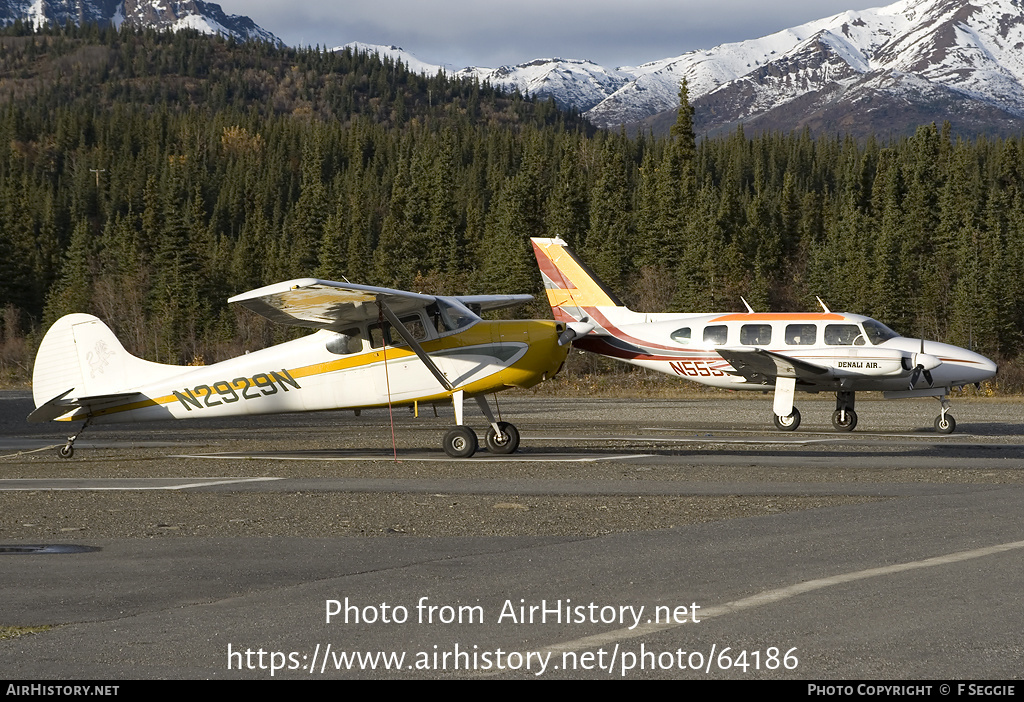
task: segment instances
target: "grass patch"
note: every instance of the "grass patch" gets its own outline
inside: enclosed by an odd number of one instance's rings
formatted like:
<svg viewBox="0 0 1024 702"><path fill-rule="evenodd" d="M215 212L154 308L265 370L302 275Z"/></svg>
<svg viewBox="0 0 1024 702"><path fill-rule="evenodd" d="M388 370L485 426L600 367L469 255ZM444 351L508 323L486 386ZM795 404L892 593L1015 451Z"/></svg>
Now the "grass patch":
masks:
<svg viewBox="0 0 1024 702"><path fill-rule="evenodd" d="M17 638L21 636L43 632L51 629L52 625L42 625L44 626L26 627L20 627L0 626L0 640Z"/></svg>

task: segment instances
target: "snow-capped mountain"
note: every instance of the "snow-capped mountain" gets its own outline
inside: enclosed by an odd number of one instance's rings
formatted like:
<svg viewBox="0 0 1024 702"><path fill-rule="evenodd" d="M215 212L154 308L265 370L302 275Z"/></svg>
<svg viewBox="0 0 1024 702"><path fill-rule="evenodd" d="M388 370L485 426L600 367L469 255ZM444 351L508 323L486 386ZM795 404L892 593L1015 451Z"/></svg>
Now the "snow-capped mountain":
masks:
<svg viewBox="0 0 1024 702"><path fill-rule="evenodd" d="M664 133L675 120L681 78L687 78L690 98L696 109L696 127L702 134L731 129L742 123L754 129L790 130L804 127L859 134L904 132L923 122L950 120L958 130L1020 131L1024 114L1024 0L901 0L891 5L862 11L849 11L752 40L722 45L632 67L609 69L584 60L544 59L495 69L470 67L457 71L422 62L401 49L358 45L360 50L381 51L430 73L442 70L513 88L577 108L598 126L642 125Z"/></svg>
<svg viewBox="0 0 1024 702"><path fill-rule="evenodd" d="M679 81L686 76L699 123L707 131L741 122L773 127L830 126L883 118L890 122L932 111L947 111L962 120L996 123L1024 117L1024 0L902 0L889 6L861 11L850 11L756 39L689 53L628 69L635 77L587 113L593 122L604 127L640 121L677 108Z"/></svg>
<svg viewBox="0 0 1024 702"><path fill-rule="evenodd" d="M355 50L374 52L405 62L413 71L472 77L503 87L512 88L580 110L598 126L640 125L663 133L674 122L681 78L686 77L699 133L713 133L742 123L752 128L790 130L803 127L851 133L889 133L905 131L920 123L948 119L961 131L1019 131L1024 114L1024 0L901 0L885 7L846 12L747 41L726 44L636 66L610 69L586 60L543 58L514 66L455 68L427 63L399 48L356 43L345 45ZM164 28L186 27L243 38L280 41L246 17L226 15L217 4L195 0L0 0L0 25L19 19L33 23L94 21Z"/></svg>
<svg viewBox="0 0 1024 702"><path fill-rule="evenodd" d="M339 51L347 48L357 53L370 53L404 63L410 71L422 74L433 75L440 71L451 73L452 69L422 61L400 47L393 45L389 46L370 44L359 42L351 42L342 46L336 47L331 51Z"/></svg>
<svg viewBox="0 0 1024 702"><path fill-rule="evenodd" d="M75 23L90 22L109 23L119 27L123 22L133 26L175 30L188 28L211 34L220 34L241 40L256 39L281 44L279 39L244 16L226 14L218 4L201 0L0 0L0 25L10 24L19 19L38 27L49 22L62 25L69 20Z"/></svg>
<svg viewBox="0 0 1024 702"><path fill-rule="evenodd" d="M502 66L498 68L468 67L460 69L425 62L400 47L352 42L333 50L349 49L359 52L372 53L405 63L411 71L427 74L436 74L439 70L456 77L473 78L506 89L518 89L522 92L546 98L553 97L561 106L572 106L583 112L595 106L628 82L632 78L631 74L605 68L590 61L554 58L545 58L514 66Z"/></svg>
<svg viewBox="0 0 1024 702"><path fill-rule="evenodd" d="M590 61L558 58L544 58L513 66L503 66L497 69L479 68L467 68L457 72L457 76L475 77L482 81L488 81L493 85L507 88L517 88L522 92L542 97L552 97L561 105L574 107L582 112L595 107L630 81L633 76L627 72L605 68Z"/></svg>

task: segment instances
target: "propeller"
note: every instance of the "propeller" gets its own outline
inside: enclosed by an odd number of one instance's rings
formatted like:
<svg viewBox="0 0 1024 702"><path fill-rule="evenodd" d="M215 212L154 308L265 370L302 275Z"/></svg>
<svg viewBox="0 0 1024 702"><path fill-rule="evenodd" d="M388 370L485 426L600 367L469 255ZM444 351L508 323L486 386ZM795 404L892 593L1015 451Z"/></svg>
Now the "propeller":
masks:
<svg viewBox="0 0 1024 702"><path fill-rule="evenodd" d="M583 317L581 321L568 323L565 330L559 335L558 342L559 346L563 346L570 343L576 339L586 335L595 328L595 325L589 321L589 317Z"/></svg>
<svg viewBox="0 0 1024 702"><path fill-rule="evenodd" d="M933 384L931 370L941 365L942 361L937 357L933 355L925 353L924 346L924 341L922 338L920 352L916 353L911 356L911 365L913 368L910 380L910 389L914 389L918 381L919 377L923 374L930 388Z"/></svg>

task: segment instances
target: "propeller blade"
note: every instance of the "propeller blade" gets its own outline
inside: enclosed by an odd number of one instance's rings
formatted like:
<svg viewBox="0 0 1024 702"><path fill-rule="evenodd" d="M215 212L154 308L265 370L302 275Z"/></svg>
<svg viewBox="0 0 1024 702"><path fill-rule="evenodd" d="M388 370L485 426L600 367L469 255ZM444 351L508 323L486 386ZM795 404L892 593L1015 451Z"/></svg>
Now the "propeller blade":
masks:
<svg viewBox="0 0 1024 702"><path fill-rule="evenodd" d="M920 352L911 354L909 360L913 367L910 379L910 389L914 389L922 373L930 388L933 384L933 379L931 371L941 365L942 361L937 357L931 354L925 353L925 341L920 339Z"/></svg>
<svg viewBox="0 0 1024 702"><path fill-rule="evenodd" d="M584 336L597 327L590 322L588 317L584 317L580 322L571 322L566 325L566 328L559 337L558 342L559 346L563 346L572 342L573 340Z"/></svg>

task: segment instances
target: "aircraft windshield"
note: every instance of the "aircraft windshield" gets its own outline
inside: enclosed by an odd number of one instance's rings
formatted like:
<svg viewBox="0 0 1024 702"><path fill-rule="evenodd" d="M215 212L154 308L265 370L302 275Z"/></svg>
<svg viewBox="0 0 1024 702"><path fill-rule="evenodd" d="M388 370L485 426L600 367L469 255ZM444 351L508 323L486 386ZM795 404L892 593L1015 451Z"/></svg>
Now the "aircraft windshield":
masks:
<svg viewBox="0 0 1024 702"><path fill-rule="evenodd" d="M481 319L467 308L456 301L438 298L436 304L437 315L433 318L439 332L456 331L470 326ZM435 305L431 305L428 309L428 315L434 311Z"/></svg>
<svg viewBox="0 0 1024 702"><path fill-rule="evenodd" d="M885 325L873 320L868 320L863 323L864 330L870 342L874 345L880 344L889 339L896 338L900 336L899 334Z"/></svg>

